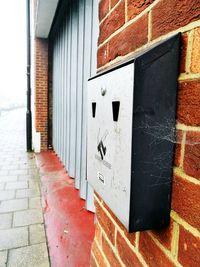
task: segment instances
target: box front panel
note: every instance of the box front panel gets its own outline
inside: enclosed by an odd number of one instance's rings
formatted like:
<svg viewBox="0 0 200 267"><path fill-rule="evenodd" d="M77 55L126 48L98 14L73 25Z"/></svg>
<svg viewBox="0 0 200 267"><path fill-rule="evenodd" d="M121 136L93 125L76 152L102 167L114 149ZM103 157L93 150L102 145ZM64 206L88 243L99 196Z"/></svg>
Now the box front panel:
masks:
<svg viewBox="0 0 200 267"><path fill-rule="evenodd" d="M133 99L134 69L134 62L121 68L116 69L101 76L93 79L88 82L88 114L87 159L87 177L89 182L97 193L98 193L119 219L128 229L129 225L130 199L131 156Z"/></svg>

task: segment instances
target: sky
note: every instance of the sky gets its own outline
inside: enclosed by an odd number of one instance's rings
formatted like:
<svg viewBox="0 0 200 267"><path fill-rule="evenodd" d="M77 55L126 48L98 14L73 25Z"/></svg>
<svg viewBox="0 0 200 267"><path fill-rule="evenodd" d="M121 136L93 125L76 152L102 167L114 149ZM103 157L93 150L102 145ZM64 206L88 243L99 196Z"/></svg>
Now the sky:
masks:
<svg viewBox="0 0 200 267"><path fill-rule="evenodd" d="M10 0L8 1L1 1L0 16L0 108L4 105L8 105L10 103L18 103L25 102L26 96L26 0Z"/></svg>

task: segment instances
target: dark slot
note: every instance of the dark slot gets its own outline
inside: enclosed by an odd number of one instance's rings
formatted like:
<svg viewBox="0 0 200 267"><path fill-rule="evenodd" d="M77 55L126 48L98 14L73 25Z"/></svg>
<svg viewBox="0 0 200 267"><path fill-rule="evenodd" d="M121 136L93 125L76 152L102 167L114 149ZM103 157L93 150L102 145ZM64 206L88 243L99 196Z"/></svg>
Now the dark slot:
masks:
<svg viewBox="0 0 200 267"><path fill-rule="evenodd" d="M120 101L113 101L112 104L113 118L114 121L118 121L119 109L120 105Z"/></svg>
<svg viewBox="0 0 200 267"><path fill-rule="evenodd" d="M92 116L94 119L96 112L96 102L93 102L92 105Z"/></svg>

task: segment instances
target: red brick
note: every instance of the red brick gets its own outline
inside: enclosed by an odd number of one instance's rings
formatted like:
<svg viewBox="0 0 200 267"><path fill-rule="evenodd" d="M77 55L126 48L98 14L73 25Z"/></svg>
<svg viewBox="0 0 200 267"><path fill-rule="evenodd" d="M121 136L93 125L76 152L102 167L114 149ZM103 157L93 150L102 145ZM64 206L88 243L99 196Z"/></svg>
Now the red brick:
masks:
<svg viewBox="0 0 200 267"><path fill-rule="evenodd" d="M165 255L163 251L159 248L148 234L147 232L141 232L140 235L139 246L139 250L143 257L149 267L156 267L160 266L165 267L169 267L175 266L171 260Z"/></svg>
<svg viewBox="0 0 200 267"><path fill-rule="evenodd" d="M172 209L178 213L183 219L196 228L200 230L200 186L183 179L175 174L173 181L172 192Z"/></svg>
<svg viewBox="0 0 200 267"><path fill-rule="evenodd" d="M196 178L200 180L200 133L198 132L188 132L186 136L186 141L184 159L184 169L185 173Z"/></svg>
<svg viewBox="0 0 200 267"><path fill-rule="evenodd" d="M95 237L99 244L103 243L102 242L102 233L98 223L97 222L95 229Z"/></svg>
<svg viewBox="0 0 200 267"><path fill-rule="evenodd" d="M48 146L48 137L47 139L48 131L48 126L47 128L48 122L48 42L46 39L36 38L35 41L35 96L35 108L36 106L35 115L35 119L36 131L41 133L41 150L43 151L47 150Z"/></svg>
<svg viewBox="0 0 200 267"><path fill-rule="evenodd" d="M101 0L99 4L99 19L100 21L106 16L109 11L109 0Z"/></svg>
<svg viewBox="0 0 200 267"><path fill-rule="evenodd" d="M176 132L176 140L175 153L175 157L174 162L175 166L179 167L180 165L181 149L181 143L183 136L183 135L182 131L178 130Z"/></svg>
<svg viewBox="0 0 200 267"><path fill-rule="evenodd" d="M182 43L181 48L180 65L180 73L184 73L186 69L185 70L186 66L186 56L187 50L188 40L188 36L186 32L185 34L183 34L181 39Z"/></svg>
<svg viewBox="0 0 200 267"><path fill-rule="evenodd" d="M104 236L102 239L102 247L105 255L106 255L108 262L109 260L110 266L115 267L121 266L118 260L115 255L115 254L109 244L105 238Z"/></svg>
<svg viewBox="0 0 200 267"><path fill-rule="evenodd" d="M97 54L97 67L99 68L106 64L106 62L107 64L109 60L108 55L108 43L106 43L106 44L99 48Z"/></svg>
<svg viewBox="0 0 200 267"><path fill-rule="evenodd" d="M148 7L148 6L154 2L156 0L128 0L127 2L128 18L129 20L135 17Z"/></svg>
<svg viewBox="0 0 200 267"><path fill-rule="evenodd" d="M125 22L125 10L124 1L122 1L111 13L100 25L99 44L103 42L113 33L122 26Z"/></svg>
<svg viewBox="0 0 200 267"><path fill-rule="evenodd" d="M96 213L98 221L104 230L110 241L114 244L115 240L115 227L112 221L111 220L103 210L101 206L99 205L97 201L95 201Z"/></svg>
<svg viewBox="0 0 200 267"><path fill-rule="evenodd" d="M117 232L117 247L119 255L125 265L127 266L142 267L142 265L137 256L134 252L129 246L125 240L119 232Z"/></svg>
<svg viewBox="0 0 200 267"><path fill-rule="evenodd" d="M91 254L90 263L90 267L98 267L95 261L95 260Z"/></svg>
<svg viewBox="0 0 200 267"><path fill-rule="evenodd" d="M123 56L129 53L134 51L134 50L147 43L148 39L148 18L147 13L135 22L130 25L111 39L109 43L109 59L110 61L114 59L119 56Z"/></svg>
<svg viewBox="0 0 200 267"><path fill-rule="evenodd" d="M154 39L160 36L170 32L186 25L193 21L198 20L200 17L200 1L198 0L165 0L161 0L163 1L159 1L157 5L153 8L152 13L152 38Z"/></svg>
<svg viewBox="0 0 200 267"><path fill-rule="evenodd" d="M135 233L128 233L126 229L116 216L114 214L111 210L105 203L104 201L103 203L104 207L106 208L112 217L113 219L119 227L124 233L131 243L131 244L135 246L136 233L135 235Z"/></svg>
<svg viewBox="0 0 200 267"><path fill-rule="evenodd" d="M191 267L199 267L200 265L200 238L198 237L193 236L193 235L182 227L180 227L179 244L178 259L180 263L184 266Z"/></svg>
<svg viewBox="0 0 200 267"><path fill-rule="evenodd" d="M193 126L200 126L200 100L199 102L200 96L200 80L189 80L187 81L182 81L179 83L178 98L178 105L177 116L178 122Z"/></svg>
<svg viewBox="0 0 200 267"><path fill-rule="evenodd" d="M194 31L193 43L192 50L191 69L192 72L195 73L200 73L200 28L196 28Z"/></svg>
<svg viewBox="0 0 200 267"><path fill-rule="evenodd" d="M119 1L120 0L111 0L111 8L113 8Z"/></svg>
<svg viewBox="0 0 200 267"><path fill-rule="evenodd" d="M173 233L173 222L171 219L170 224L168 227L158 230L153 230L152 233L156 238L157 239L159 240L161 244L167 248L169 250L171 250L171 246Z"/></svg>
<svg viewBox="0 0 200 267"><path fill-rule="evenodd" d="M99 194L95 191L94 193L96 198L97 198L101 203L102 199Z"/></svg>
<svg viewBox="0 0 200 267"><path fill-rule="evenodd" d="M100 267L104 267L107 266L107 265L103 257L102 253L99 249L95 241L94 241L92 245L92 251Z"/></svg>

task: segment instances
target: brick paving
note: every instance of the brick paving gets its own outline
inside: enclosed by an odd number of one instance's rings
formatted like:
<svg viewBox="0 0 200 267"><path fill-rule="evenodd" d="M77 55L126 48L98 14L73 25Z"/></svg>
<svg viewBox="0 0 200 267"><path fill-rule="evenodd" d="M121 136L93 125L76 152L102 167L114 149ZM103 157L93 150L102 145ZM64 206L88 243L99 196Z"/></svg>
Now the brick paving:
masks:
<svg viewBox="0 0 200 267"><path fill-rule="evenodd" d="M40 186L40 181L38 171L36 166L34 153L26 153L25 138L25 116L26 114L24 109L17 109L1 115L0 118L0 267L49 267L49 262L44 225L41 203Z"/></svg>

